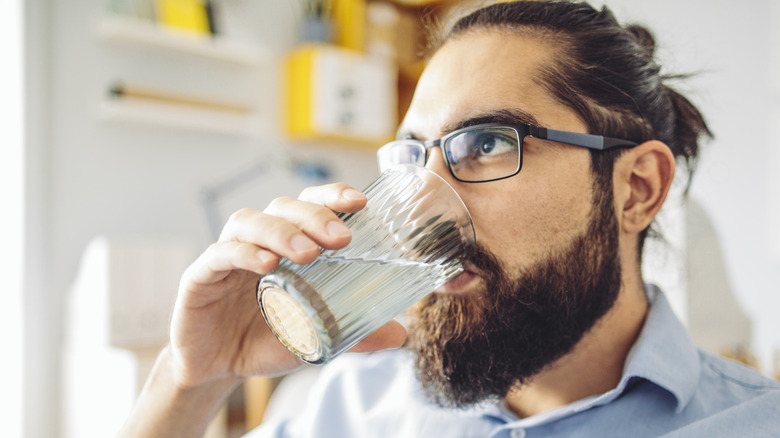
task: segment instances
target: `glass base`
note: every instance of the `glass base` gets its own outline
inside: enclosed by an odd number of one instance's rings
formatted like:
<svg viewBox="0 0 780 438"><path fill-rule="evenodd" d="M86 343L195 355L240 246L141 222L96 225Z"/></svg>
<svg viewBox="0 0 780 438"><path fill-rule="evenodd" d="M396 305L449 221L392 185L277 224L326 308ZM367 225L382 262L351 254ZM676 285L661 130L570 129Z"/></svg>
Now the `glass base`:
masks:
<svg viewBox="0 0 780 438"><path fill-rule="evenodd" d="M322 343L318 333L311 321L310 317L297 301L283 288L278 285L265 283L265 278L258 291L258 300L264 319L274 334L287 349L304 361L313 364L324 363Z"/></svg>

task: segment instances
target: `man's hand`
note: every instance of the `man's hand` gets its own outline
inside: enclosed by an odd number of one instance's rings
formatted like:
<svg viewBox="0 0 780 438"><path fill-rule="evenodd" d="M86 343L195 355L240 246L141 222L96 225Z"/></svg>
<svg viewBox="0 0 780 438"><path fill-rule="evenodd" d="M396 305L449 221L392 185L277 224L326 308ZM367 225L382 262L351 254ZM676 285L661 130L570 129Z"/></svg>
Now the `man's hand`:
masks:
<svg viewBox="0 0 780 438"><path fill-rule="evenodd" d="M300 361L285 349L268 328L257 306L255 294L258 278L276 268L282 257L301 265L316 260L321 248L334 249L345 247L351 241L351 233L334 212L354 212L363 208L367 201L363 194L343 183L339 183L305 189L299 198L277 198L263 212L245 209L233 214L223 230L218 242L210 246L186 271L182 277L172 320L170 344L160 357L132 415L127 422L124 436L164 436L175 431L176 436L194 436L202 433L219 404L242 379L249 376L271 376L285 373L301 365ZM407 334L400 324L391 322L359 344L354 351L370 351L401 346Z"/></svg>

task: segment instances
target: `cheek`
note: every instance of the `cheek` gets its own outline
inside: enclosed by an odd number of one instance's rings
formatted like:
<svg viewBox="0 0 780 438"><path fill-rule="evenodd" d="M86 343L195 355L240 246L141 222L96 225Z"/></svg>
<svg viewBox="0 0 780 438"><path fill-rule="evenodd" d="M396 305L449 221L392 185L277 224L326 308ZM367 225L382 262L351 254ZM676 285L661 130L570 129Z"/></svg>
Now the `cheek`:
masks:
<svg viewBox="0 0 780 438"><path fill-rule="evenodd" d="M563 247L586 230L591 209L592 195L589 178L582 179L582 175L570 175L559 178L551 178L543 184L513 183L510 190L494 190L490 194L474 197L469 206L472 211L478 242L494 253L511 272L527 267L548 255L554 250Z"/></svg>

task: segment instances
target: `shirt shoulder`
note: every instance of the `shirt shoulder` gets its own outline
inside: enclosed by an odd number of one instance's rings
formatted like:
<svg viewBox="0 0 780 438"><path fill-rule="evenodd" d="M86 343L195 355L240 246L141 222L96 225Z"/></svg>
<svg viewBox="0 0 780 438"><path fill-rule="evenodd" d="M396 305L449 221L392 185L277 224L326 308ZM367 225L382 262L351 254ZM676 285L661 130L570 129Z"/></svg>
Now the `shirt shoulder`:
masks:
<svg viewBox="0 0 780 438"><path fill-rule="evenodd" d="M668 437L685 436L732 436L775 437L780 436L780 382L769 378L748 367L737 362L700 351L701 374L696 393L685 409L684 414L690 417L692 421L669 434Z"/></svg>
<svg viewBox="0 0 780 438"><path fill-rule="evenodd" d="M772 380L740 364L708 355L703 361L702 380L700 390L686 409L710 411L683 426L663 436L668 438L700 436L748 436L752 438L775 437L780 436L780 382Z"/></svg>
<svg viewBox="0 0 780 438"><path fill-rule="evenodd" d="M769 392L780 392L780 381L771 379L748 367L735 361L700 351L701 374L698 391L701 396L705 396L712 400L718 400L727 405L734 405L762 395Z"/></svg>

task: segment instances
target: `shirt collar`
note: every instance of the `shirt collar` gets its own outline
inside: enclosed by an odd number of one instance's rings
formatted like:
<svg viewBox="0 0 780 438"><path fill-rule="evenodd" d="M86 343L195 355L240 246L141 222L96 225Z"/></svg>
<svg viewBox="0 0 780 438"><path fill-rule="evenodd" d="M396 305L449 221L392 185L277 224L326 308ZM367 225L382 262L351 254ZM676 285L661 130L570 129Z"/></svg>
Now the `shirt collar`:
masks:
<svg viewBox="0 0 780 438"><path fill-rule="evenodd" d="M645 322L638 338L627 356L621 380L615 388L600 395L591 396L563 407L537 415L518 420L505 405L493 406L483 411L483 415L515 425L528 427L543 423L597 406L608 404L624 393L637 378L646 380L668 391L676 399L676 413L681 412L694 395L700 377L700 365L698 351L682 324L676 316L661 290L655 286L648 284L646 290L649 307Z"/></svg>
<svg viewBox="0 0 780 438"><path fill-rule="evenodd" d="M677 399L676 412L681 412L691 399L697 386L700 374L700 365L698 351L682 324L676 316L663 293L655 285L647 285L646 292L650 306L643 329L627 357L623 375L616 392L622 393L633 378L639 377L654 383L670 392Z"/></svg>

